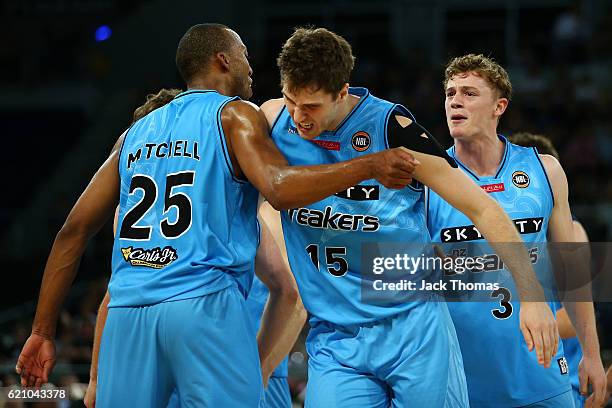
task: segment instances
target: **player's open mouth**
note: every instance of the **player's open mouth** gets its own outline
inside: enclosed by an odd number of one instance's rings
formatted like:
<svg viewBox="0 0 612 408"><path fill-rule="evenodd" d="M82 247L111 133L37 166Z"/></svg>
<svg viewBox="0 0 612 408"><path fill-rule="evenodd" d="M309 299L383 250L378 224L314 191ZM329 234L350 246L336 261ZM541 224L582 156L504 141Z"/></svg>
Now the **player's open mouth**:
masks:
<svg viewBox="0 0 612 408"><path fill-rule="evenodd" d="M311 123L309 124L298 123L298 128L304 132L306 132L312 129L314 125L314 124Z"/></svg>

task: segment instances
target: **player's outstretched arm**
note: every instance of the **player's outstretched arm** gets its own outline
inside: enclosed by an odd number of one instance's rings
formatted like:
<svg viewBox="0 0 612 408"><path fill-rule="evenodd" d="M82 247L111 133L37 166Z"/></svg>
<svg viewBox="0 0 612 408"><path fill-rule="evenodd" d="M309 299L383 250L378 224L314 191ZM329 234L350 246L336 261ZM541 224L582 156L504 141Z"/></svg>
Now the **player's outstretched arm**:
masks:
<svg viewBox="0 0 612 408"><path fill-rule="evenodd" d="M59 312L62 304L75 277L80 259L90 238L95 235L110 217L117 203L119 194L118 155L123 138L122 134L109 156L94 176L71 211L56 237L45 267L39 298L31 334L26 342L18 359L16 370L21 377L22 386L38 386L48 381L48 377L55 363L55 354L54 339Z"/></svg>
<svg viewBox="0 0 612 408"><path fill-rule="evenodd" d="M268 378L274 370L291 350L306 320L306 312L302 304L295 281L289 266L286 253L279 214L269 204L264 202L260 207L259 216L261 227L261 239L256 259L256 274L269 289L270 295L261 322L258 338L258 344L261 362L264 385L267 385Z"/></svg>
<svg viewBox="0 0 612 408"><path fill-rule="evenodd" d="M517 287L521 301L520 321L523 334L530 351L535 347L539 363L549 367L552 356L556 353L558 341L557 326L552 312L544 300L543 290L533 271L527 252L515 227L501 207L459 169L451 167L445 159L428 154L410 151L422 163L415 171L415 178L428 186L450 204L469 217L498 254L511 272ZM504 243L515 243L511 245L504 245Z"/></svg>
<svg viewBox="0 0 612 408"><path fill-rule="evenodd" d="M263 114L252 104L242 101L232 101L225 106L221 116L223 128L233 160L235 171L247 178L277 210L293 208L313 203L367 179L376 179L388 188L403 188L412 181L412 173L417 163L405 149L391 149L339 163L314 166L290 166L269 137L267 123Z"/></svg>
<svg viewBox="0 0 612 408"><path fill-rule="evenodd" d="M593 393L590 398L592 405L598 407L604 404L606 389L606 382L605 371L601 359L593 305L592 301L583 301L579 302L564 302L564 307L575 329L583 351L583 357L579 365L580 393L588 396L588 383L592 385ZM572 218L568 200L568 182L564 171L560 164L552 155L540 155L541 159L551 184L554 197L554 205L549 223L549 241L563 243L576 242L588 242L588 237L577 234ZM563 262L568 264L565 269L578 272L590 270L583 265L589 263L589 253L582 255L579 249L578 251L562 251ZM584 299L590 298L591 292L588 284L581 288L580 297ZM571 266L573 263L576 267Z"/></svg>

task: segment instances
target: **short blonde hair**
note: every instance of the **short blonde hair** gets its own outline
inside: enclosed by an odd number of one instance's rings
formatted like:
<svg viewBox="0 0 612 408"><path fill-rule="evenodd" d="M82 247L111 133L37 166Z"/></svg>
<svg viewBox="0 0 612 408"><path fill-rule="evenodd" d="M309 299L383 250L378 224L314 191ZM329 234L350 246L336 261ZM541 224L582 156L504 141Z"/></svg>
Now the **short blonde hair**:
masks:
<svg viewBox="0 0 612 408"><path fill-rule="evenodd" d="M458 74L473 72L485 79L493 88L498 91L500 97L510 100L512 95L512 86L508 74L504 68L492 59L481 54L468 54L463 56L453 58L447 65L445 71L444 87L446 88L449 80L454 76Z"/></svg>

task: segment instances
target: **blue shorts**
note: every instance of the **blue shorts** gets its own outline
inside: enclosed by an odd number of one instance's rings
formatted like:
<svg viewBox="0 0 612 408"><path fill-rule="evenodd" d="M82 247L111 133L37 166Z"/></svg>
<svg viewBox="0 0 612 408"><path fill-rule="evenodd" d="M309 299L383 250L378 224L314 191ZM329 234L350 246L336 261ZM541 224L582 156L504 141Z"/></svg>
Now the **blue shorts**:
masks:
<svg viewBox="0 0 612 408"><path fill-rule="evenodd" d="M404 313L369 324L350 326L337 326L323 322L314 324L308 336L307 347L309 358L309 377L306 396L306 407L314 408L355 407L373 408L400 407L454 408L469 407L466 382L458 340L446 304L441 302L427 302Z"/></svg>
<svg viewBox="0 0 612 408"><path fill-rule="evenodd" d="M526 406L523 408L575 408L574 396L574 392L575 391L571 390L555 396Z"/></svg>
<svg viewBox="0 0 612 408"><path fill-rule="evenodd" d="M289 390L289 386L287 381L287 377L270 377L267 388L264 391L263 397L259 406L261 408L291 408L292 406L291 395Z"/></svg>
<svg viewBox="0 0 612 408"><path fill-rule="evenodd" d="M96 406L100 408L130 407L135 408L166 407L172 392L176 388L181 407L256 407L260 401L262 384L257 345L244 303L244 298L234 285L218 292L195 298L139 307L110 307L102 338L99 360Z"/></svg>
<svg viewBox="0 0 612 408"><path fill-rule="evenodd" d="M586 400L586 397L582 396L579 391L579 390L573 387L572 388L572 393L574 398L574 402L575 408L583 408Z"/></svg>
<svg viewBox="0 0 612 408"><path fill-rule="evenodd" d="M259 408L291 408L292 405L288 382L286 377L271 377L268 382L268 387L264 390L262 398L260 401ZM168 403L167 408L180 408L181 406L178 394L175 390L172 394Z"/></svg>

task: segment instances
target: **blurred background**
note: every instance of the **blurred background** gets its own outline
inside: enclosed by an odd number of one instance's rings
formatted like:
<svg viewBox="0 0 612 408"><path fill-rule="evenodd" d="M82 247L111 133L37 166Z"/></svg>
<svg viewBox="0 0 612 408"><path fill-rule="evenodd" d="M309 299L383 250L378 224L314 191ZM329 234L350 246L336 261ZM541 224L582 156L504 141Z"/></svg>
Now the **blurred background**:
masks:
<svg viewBox="0 0 612 408"><path fill-rule="evenodd" d="M448 147L451 143L444 118L443 67L450 57L470 52L489 54L508 69L516 93L499 127L503 135L526 131L548 135L556 145L569 180L572 211L585 226L592 241L609 241L612 237L612 111L612 0L567 1L563 0L393 0L367 1L327 0L292 1L112 0L0 0L0 126L4 153L0 165L5 185L0 207L1 272L0 299L0 380L5 387L18 381L13 374L17 354L29 334L44 263L55 236L76 199L129 122L135 108L143 103L146 95L164 87L184 88L173 63L177 42L189 26L202 22L221 22L235 29L248 47L254 72L254 103L281 96L275 58L294 27L308 24L327 27L341 34L352 44L357 60L351 85L367 87L377 96L403 104ZM84 393L88 377L95 316L109 277L112 234L110 222L90 244L61 318L58 333L58 363L52 379L55 384L72 387L76 398ZM290 382L297 405L302 400L306 377L306 355L301 338L290 358ZM609 304L597 304L604 358L609 365L612 343L612 310Z"/></svg>

